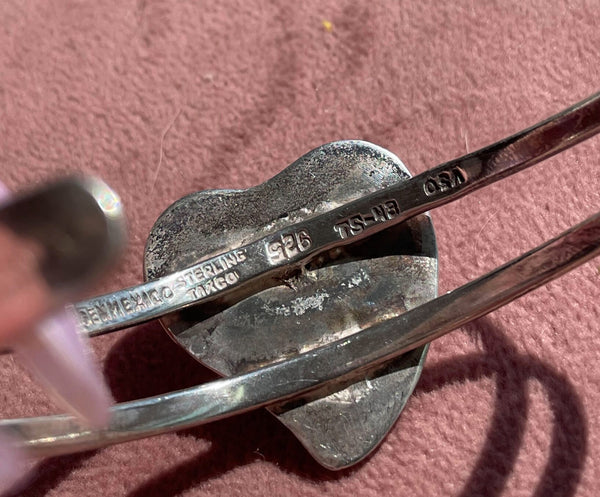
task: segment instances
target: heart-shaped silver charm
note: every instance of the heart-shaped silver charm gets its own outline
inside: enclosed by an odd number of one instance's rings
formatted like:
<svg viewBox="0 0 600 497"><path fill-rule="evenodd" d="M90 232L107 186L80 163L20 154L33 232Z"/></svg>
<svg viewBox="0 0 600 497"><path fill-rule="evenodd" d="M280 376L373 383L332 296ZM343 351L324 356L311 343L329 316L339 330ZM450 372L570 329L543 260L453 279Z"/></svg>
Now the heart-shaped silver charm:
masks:
<svg viewBox="0 0 600 497"><path fill-rule="evenodd" d="M367 239L320 256L305 269L273 283L270 288L222 299L163 317L160 321L176 341L203 364L226 376L258 368L355 333L376 323L394 317L435 297L437 290L437 256L434 232L429 216L423 215ZM219 252L231 250L251 240L328 210L356 198L407 179L411 176L398 158L382 148L361 141L344 141L324 145L303 156L275 177L260 185L246 190L215 190L191 194L171 205L155 223L148 240L145 255L145 278L154 279L189 266ZM338 469L354 464L374 449L393 425L420 377L427 347L422 347L364 375L363 379L350 384L337 384L270 409L298 438L319 463L330 469ZM292 250L302 243L301 236L291 234L283 237L272 250ZM372 212L358 213L349 223L369 223L384 214L375 207ZM215 265L205 269L223 279L235 274L235 268Z"/></svg>

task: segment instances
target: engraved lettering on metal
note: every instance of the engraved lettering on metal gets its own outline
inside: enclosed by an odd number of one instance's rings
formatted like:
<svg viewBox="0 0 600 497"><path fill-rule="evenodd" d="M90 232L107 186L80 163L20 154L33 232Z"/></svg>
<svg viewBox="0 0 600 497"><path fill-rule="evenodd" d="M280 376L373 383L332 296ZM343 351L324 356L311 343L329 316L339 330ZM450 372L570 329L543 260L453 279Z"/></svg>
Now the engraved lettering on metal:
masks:
<svg viewBox="0 0 600 497"><path fill-rule="evenodd" d="M284 402L283 408L295 409L320 400L316 394L336 391L390 365L390 360L490 312L561 275L600 254L600 212L594 216L534 250L463 286L394 318L368 325L366 329L318 347L244 373L187 389L117 405L112 408L109 425L101 431L83 427L71 416L58 416L0 421L0 431L10 434L16 447L27 451L28 457L46 457L90 450L198 425L257 408ZM281 233L296 232L311 226L312 245L301 257L346 243L330 228L351 213L370 211L383 198L402 198L403 210L390 224L398 223L427 210L446 204L480 188L531 166L600 132L600 93L548 119L497 143L452 162L460 165L464 185L449 187L443 195L440 190L448 185L438 171L452 171L454 166L448 164L382 191L367 196L334 210L302 222L302 227L285 227ZM168 294L177 278L204 265L214 263L229 252L194 266L135 287L75 305L77 309L85 309L89 320L102 320L103 315L117 315L141 302L148 307L161 299L171 301L132 319L120 319L119 327L156 317L159 311L172 311L192 303L181 293ZM239 265L215 274L209 278L223 277L234 271L240 273L239 286L245 281L254 281L263 272L273 272L273 264L251 261L240 267L241 259L264 255L265 244L277 236L271 234L241 248L241 258L233 254ZM388 223L375 224L367 231L365 216L356 215L363 223L362 228L366 235L388 228ZM334 425L341 412L328 407L329 415L321 425ZM434 181L427 186L434 196L421 194L428 179ZM351 438L336 439L336 445L344 448ZM98 334L113 329L112 324L97 327ZM361 438L365 432L350 431L348 437ZM379 219L384 211L376 210L372 217ZM95 304L108 304L99 310ZM169 288L164 296L160 288ZM224 281L213 281L214 287Z"/></svg>
<svg viewBox="0 0 600 497"><path fill-rule="evenodd" d="M387 222L397 217L400 213L400 209L396 200L392 199L372 207L368 214L357 213L335 224L334 229L340 238L344 239L358 235L371 226Z"/></svg>
<svg viewBox="0 0 600 497"><path fill-rule="evenodd" d="M218 292L227 288L237 283L241 276L235 271L230 271L198 284L186 290L186 295L190 298L195 300Z"/></svg>
<svg viewBox="0 0 600 497"><path fill-rule="evenodd" d="M451 168L453 169L440 172L436 175L428 177L425 182L423 187L426 195L431 196L451 190L460 185L466 183L466 176L463 170L458 167Z"/></svg>
<svg viewBox="0 0 600 497"><path fill-rule="evenodd" d="M283 272L286 264L301 264L323 252L385 229L419 214L453 201L469 193L531 166L600 132L600 93L546 120L497 143L422 173L410 180L386 187L294 225L283 228L280 232L252 241L240 249L253 258L239 273L239 281L229 284L236 287L269 275L273 276L278 268ZM200 298L195 302L186 292L195 285L191 284L184 292L179 292L167 303L157 304L139 312L130 311L126 316L103 324L97 309L92 311L88 321L96 321L85 330L92 336L146 321L205 300ZM77 309L95 308L96 304L123 298L132 292L147 292L154 288L165 286L174 291L173 282L190 270L184 270L144 284L78 304ZM287 233L296 233L302 230L310 232L311 246L290 259L279 256L269 257L269 245L278 239L285 246L287 240L280 238ZM209 282L203 281L210 294L207 300L214 298L221 292L217 285L223 286L223 280ZM204 262L205 265L227 255L215 256ZM128 298L120 307L135 307ZM402 211L398 208L401 198ZM275 245L275 255L279 251Z"/></svg>
<svg viewBox="0 0 600 497"><path fill-rule="evenodd" d="M290 260L309 249L312 245L312 240L307 230L301 229L296 232L283 234L276 239L266 243L267 256L272 263L276 263L287 260Z"/></svg>
<svg viewBox="0 0 600 497"><path fill-rule="evenodd" d="M169 278L165 278L128 290L124 290L115 294L98 297L75 305L80 324L87 330L97 326L121 321L122 319L154 311L161 311L174 302L185 303L216 293L237 284L240 279L240 275L234 268L248 259L245 249L237 249L193 266L183 271L176 273Z"/></svg>

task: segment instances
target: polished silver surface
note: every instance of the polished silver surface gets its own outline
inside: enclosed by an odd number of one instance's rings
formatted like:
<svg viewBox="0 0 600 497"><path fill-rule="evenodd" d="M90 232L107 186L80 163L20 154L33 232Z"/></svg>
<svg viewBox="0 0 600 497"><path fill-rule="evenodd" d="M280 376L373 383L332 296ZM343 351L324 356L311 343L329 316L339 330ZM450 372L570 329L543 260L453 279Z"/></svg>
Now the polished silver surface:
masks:
<svg viewBox="0 0 600 497"><path fill-rule="evenodd" d="M335 401L355 403L373 378L387 377L395 360L451 330L490 311L578 265L600 252L600 213L542 247L465 286L404 313L377 317L354 334L345 331L297 341L286 351L286 333L272 354L264 354L265 347L239 353L231 344L236 332L230 323L223 326L220 317L256 319L259 327L263 324L255 306L266 304L265 315L276 309L293 315L291 295L276 296L282 281L293 286L296 280L301 299L315 297L321 283L329 294L334 281L349 284L346 278L366 267L365 260L345 258L354 248L382 236L386 246L391 227L536 163L600 131L600 95L595 96L535 126L477 152L437 167L403 183L380 184L368 195L359 187L355 195L317 197L313 204L305 199L323 183L309 174L292 194L297 197L289 208L271 210L249 209L247 201L232 202L236 223L226 228L229 233L209 248L198 242L197 231L182 238L178 235L198 214L192 209L169 225L158 222L147 247L145 259L148 283L76 305L83 325L91 336L170 313L162 319L186 348L221 372L234 376L186 390L115 406L110 427L100 432L82 430L70 416L4 421L0 424L35 455L53 455L90 449L203 423L266 405L292 429L310 419L326 420L332 427L340 410ZM338 151L341 162L347 162L354 149L372 150L372 155L362 157L357 163L392 155L375 146L361 142L335 142L296 161L305 166L320 158L329 163ZM326 274L304 287L315 271L326 270L341 265L345 269L330 280ZM385 269L387 255L412 257L409 268L424 254L378 254ZM222 192L210 198L219 203L235 197L236 192ZM178 238L177 248L161 252L160 246L172 238ZM418 371L423 359L422 352L406 365ZM246 224L245 216L265 215L260 224ZM338 297L355 305L358 298L339 290ZM322 462L330 468L344 467L344 463L334 459ZM331 447L330 454L344 454L344 437L340 447ZM218 356L211 347L225 345L225 355ZM402 293L410 290L392 282L392 291ZM371 405L380 407L386 403L382 395ZM309 449L319 440L302 439ZM357 410L357 424L366 411ZM317 169L299 168L315 175ZM373 275L379 271L371 260ZM273 179L285 179L285 172ZM216 329L222 336L210 336ZM406 280L419 282L413 275ZM297 431L301 439L306 430Z"/></svg>
<svg viewBox="0 0 600 497"><path fill-rule="evenodd" d="M223 375L229 376L280 361L360 331L436 297L437 265L435 239L429 216L421 215L360 242L346 246L286 278L237 302L217 300L162 317L161 322L177 342L202 363ZM265 183L246 190L233 191L214 190L192 194L171 205L154 225L147 242L145 262L146 278L156 278L185 267L200 254L210 254L239 243L242 236L262 237L290 222L289 218L301 218L325 212L334 206L409 179L408 171L397 157L379 147L363 142L337 142L319 147L304 156ZM331 469L339 469L357 463L378 445L401 413L420 376L426 350L422 347L395 360L384 369L350 385L331 386L331 390L308 402L284 408L276 405L270 409L296 436L319 463Z"/></svg>
<svg viewBox="0 0 600 497"><path fill-rule="evenodd" d="M363 331L281 362L244 374L211 382L194 388L118 405L114 408L110 426L104 431L83 430L72 417L63 416L1 421L0 429L7 432L33 455L48 456L92 449L204 423L263 406L288 400L297 405L331 382L351 384L356 378L364 378L365 373L383 366L388 361L491 311L585 262L600 253L600 213L551 241L496 270L454 291L432 300L393 319L382 322Z"/></svg>
<svg viewBox="0 0 600 497"><path fill-rule="evenodd" d="M270 233L257 238L253 232L242 232L236 245L224 247L216 254L197 254L197 259L190 257L189 267L155 280L111 294L90 299L75 306L84 330L92 336L146 321L194 304L249 295L258 287L262 288L300 268L318 255L369 236L421 213L459 198L474 190L522 170L591 136L600 130L600 95L596 94L547 120L488 147L436 167L407 181L364 196L317 215L309 212L286 218ZM238 209L243 212L244 206L239 204Z"/></svg>

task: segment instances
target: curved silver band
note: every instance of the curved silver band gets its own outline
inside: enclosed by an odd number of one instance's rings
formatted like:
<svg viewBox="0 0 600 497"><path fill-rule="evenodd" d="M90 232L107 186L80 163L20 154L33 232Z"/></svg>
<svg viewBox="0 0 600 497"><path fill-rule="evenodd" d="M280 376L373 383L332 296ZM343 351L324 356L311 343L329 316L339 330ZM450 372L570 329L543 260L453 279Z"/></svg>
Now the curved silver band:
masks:
<svg viewBox="0 0 600 497"><path fill-rule="evenodd" d="M74 306L83 330L91 337L137 324L194 304L212 300L226 293L238 290L244 285L300 266L323 251L361 239L414 216L462 197L470 192L531 166L600 132L600 94L596 94L548 119L499 142L460 158L447 162L414 177L408 181L366 196L323 214L310 218L230 251L210 257L193 266L153 281L81 302Z"/></svg>
<svg viewBox="0 0 600 497"><path fill-rule="evenodd" d="M113 408L109 427L101 431L84 430L71 416L58 416L0 421L0 430L5 430L34 456L51 456L97 448L209 422L300 395L334 381L349 380L390 359L436 338L466 323L491 311L562 274L600 253L600 212L551 241L496 270L453 291L393 319L328 345L246 374L219 380L189 389L118 405Z"/></svg>

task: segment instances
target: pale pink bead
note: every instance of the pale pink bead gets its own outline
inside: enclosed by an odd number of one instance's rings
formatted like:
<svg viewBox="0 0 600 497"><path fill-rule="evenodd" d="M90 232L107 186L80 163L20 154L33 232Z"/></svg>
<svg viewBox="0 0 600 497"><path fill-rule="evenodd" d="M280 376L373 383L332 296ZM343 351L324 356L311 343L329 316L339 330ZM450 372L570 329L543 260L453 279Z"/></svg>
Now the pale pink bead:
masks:
<svg viewBox="0 0 600 497"><path fill-rule="evenodd" d="M104 382L101 374L88 352L83 339L77 328L76 319L72 314L65 310L46 319L38 325L35 331L20 338L14 347L20 361L35 377L57 404L78 417L82 423L93 428L101 428L107 425L109 418L109 408L113 401Z"/></svg>

